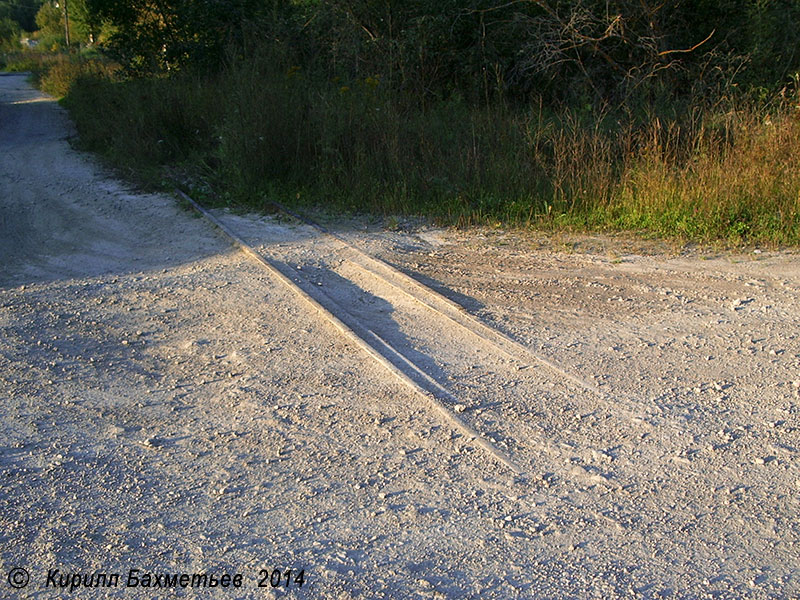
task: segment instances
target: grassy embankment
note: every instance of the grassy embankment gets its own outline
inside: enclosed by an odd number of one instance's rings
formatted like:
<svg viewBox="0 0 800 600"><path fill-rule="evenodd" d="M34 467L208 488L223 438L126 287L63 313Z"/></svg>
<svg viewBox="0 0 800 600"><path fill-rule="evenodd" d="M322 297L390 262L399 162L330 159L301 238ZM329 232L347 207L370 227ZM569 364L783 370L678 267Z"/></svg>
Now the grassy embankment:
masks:
<svg viewBox="0 0 800 600"><path fill-rule="evenodd" d="M293 67L276 67L270 59L246 61L214 76L121 80L103 62L59 60L41 78L43 89L65 97L85 147L102 153L120 168L154 173L166 164L203 175L223 201L261 207L270 199L337 210L427 215L442 223L462 225L478 224L580 230L622 230L693 241L721 241L727 244L798 245L800 238L800 116L796 94L768 104L727 101L713 108L667 107L656 112L548 110L536 103L522 107L499 102L487 107L474 107L457 97L421 106L391 94L379 80L369 77L355 81L328 81Z"/></svg>

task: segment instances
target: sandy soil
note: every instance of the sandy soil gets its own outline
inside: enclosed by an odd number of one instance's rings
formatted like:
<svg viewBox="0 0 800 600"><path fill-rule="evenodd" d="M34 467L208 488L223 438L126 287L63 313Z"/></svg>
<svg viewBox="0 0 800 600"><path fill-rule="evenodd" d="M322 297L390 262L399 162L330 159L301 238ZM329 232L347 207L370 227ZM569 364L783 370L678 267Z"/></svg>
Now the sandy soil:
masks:
<svg viewBox="0 0 800 600"><path fill-rule="evenodd" d="M308 227L267 217L218 213L225 222L290 273L299 274L410 355L459 399L449 408L520 463L525 476L516 476L479 449L261 269L235 250L207 223L182 210L173 198L134 191L69 146L70 124L58 106L31 89L20 75L0 75L0 481L0 598L228 597L233 598L800 598L800 340L800 267L793 252L677 255L654 245L602 238L552 238L495 231L445 231L422 226L392 233L364 219L334 222L338 234L438 290L575 378L600 388L598 395L549 369L498 357L489 348L436 322L381 283L363 276ZM241 574L241 588L142 588L144 574ZM91 574L120 575L117 587L82 587L101 580ZM258 583L277 569L284 575L279 588ZM132 568L141 585L124 587ZM87 576L73 592L69 588L75 574Z"/></svg>

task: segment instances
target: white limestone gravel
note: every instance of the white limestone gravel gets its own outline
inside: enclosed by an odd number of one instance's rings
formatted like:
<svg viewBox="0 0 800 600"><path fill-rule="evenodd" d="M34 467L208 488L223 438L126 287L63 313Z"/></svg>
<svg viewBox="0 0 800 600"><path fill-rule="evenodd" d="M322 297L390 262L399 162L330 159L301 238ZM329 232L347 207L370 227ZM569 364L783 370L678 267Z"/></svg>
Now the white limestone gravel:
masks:
<svg viewBox="0 0 800 600"><path fill-rule="evenodd" d="M539 369L492 367L466 347L463 370L448 380L465 398L453 410L526 460L526 478L514 478L472 445L217 234L167 196L141 193L114 179L92 159L69 148L70 123L55 103L32 90L20 74L0 77L0 598L161 598L165 597L300 598L800 598L800 387L800 269L795 252L687 252L622 238L558 237L484 230L448 231L419 225L390 232L364 218L327 223L358 246L400 267L564 369L600 387L612 399L600 400ZM316 242L308 227L267 217L227 214L225 220L263 249L313 262ZM242 574L242 588L125 588L131 568L154 574ZM118 587L55 588L46 581L55 568L63 575L121 574ZM257 587L274 569L294 571L287 587ZM7 579L16 567L30 574L28 587L14 590ZM323 290L337 280L319 271ZM293 580L304 569L303 587Z"/></svg>

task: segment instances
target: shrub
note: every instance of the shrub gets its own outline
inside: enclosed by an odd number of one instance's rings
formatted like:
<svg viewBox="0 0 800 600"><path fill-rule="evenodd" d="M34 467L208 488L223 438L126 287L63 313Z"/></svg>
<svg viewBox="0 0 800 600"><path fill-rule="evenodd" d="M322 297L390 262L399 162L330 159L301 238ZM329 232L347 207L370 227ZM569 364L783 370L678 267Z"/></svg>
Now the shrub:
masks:
<svg viewBox="0 0 800 600"><path fill-rule="evenodd" d="M58 59L48 64L40 77L40 85L43 91L56 97L63 97L67 95L74 84L80 78L90 76L101 76L112 77L117 69L116 65L102 59L86 59L64 55L59 55Z"/></svg>

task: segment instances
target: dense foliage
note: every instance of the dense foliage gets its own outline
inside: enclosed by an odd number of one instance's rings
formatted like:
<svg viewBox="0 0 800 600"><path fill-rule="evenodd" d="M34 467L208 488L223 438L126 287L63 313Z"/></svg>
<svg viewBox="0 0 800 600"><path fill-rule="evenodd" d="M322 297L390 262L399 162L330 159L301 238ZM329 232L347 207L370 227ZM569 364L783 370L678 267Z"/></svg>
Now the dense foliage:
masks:
<svg viewBox="0 0 800 600"><path fill-rule="evenodd" d="M44 0L0 0L0 20L8 19L14 22L19 30L26 31L32 31L36 28L35 21L35 16Z"/></svg>
<svg viewBox="0 0 800 600"><path fill-rule="evenodd" d="M8 52L20 49L21 36L34 40L38 44L37 49L47 51L58 50L66 46L66 36L69 31L71 46L87 46L98 42L103 23L99 16L89 8L86 0L0 0L0 51Z"/></svg>
<svg viewBox="0 0 800 600"><path fill-rule="evenodd" d="M19 48L20 29L18 24L10 18L4 17L6 18L0 18L0 51L4 51L6 52L15 50Z"/></svg>
<svg viewBox="0 0 800 600"><path fill-rule="evenodd" d="M287 64L349 81L371 76L396 91L423 102L459 95L473 102L490 102L497 98L525 102L533 97L575 106L636 104L651 105L687 97L716 100L736 86L766 94L782 89L800 68L800 0L435 0L129 0L0 0L0 37L8 50L23 31L37 30L47 49L63 41L66 16L73 44L92 45L101 42L132 74L144 75L195 69L214 70L236 58L267 50Z"/></svg>
<svg viewBox="0 0 800 600"><path fill-rule="evenodd" d="M218 65L235 49L245 51L268 44L298 66L325 70L330 77L379 77L387 85L419 98L442 97L455 93L486 101L498 96L527 99L532 93L560 101L583 102L669 99L678 94L719 94L732 84L773 89L782 86L800 66L800 0L410 0L402 2L387 0L87 0L92 14L113 24L116 31L109 44L128 68L139 73Z"/></svg>

